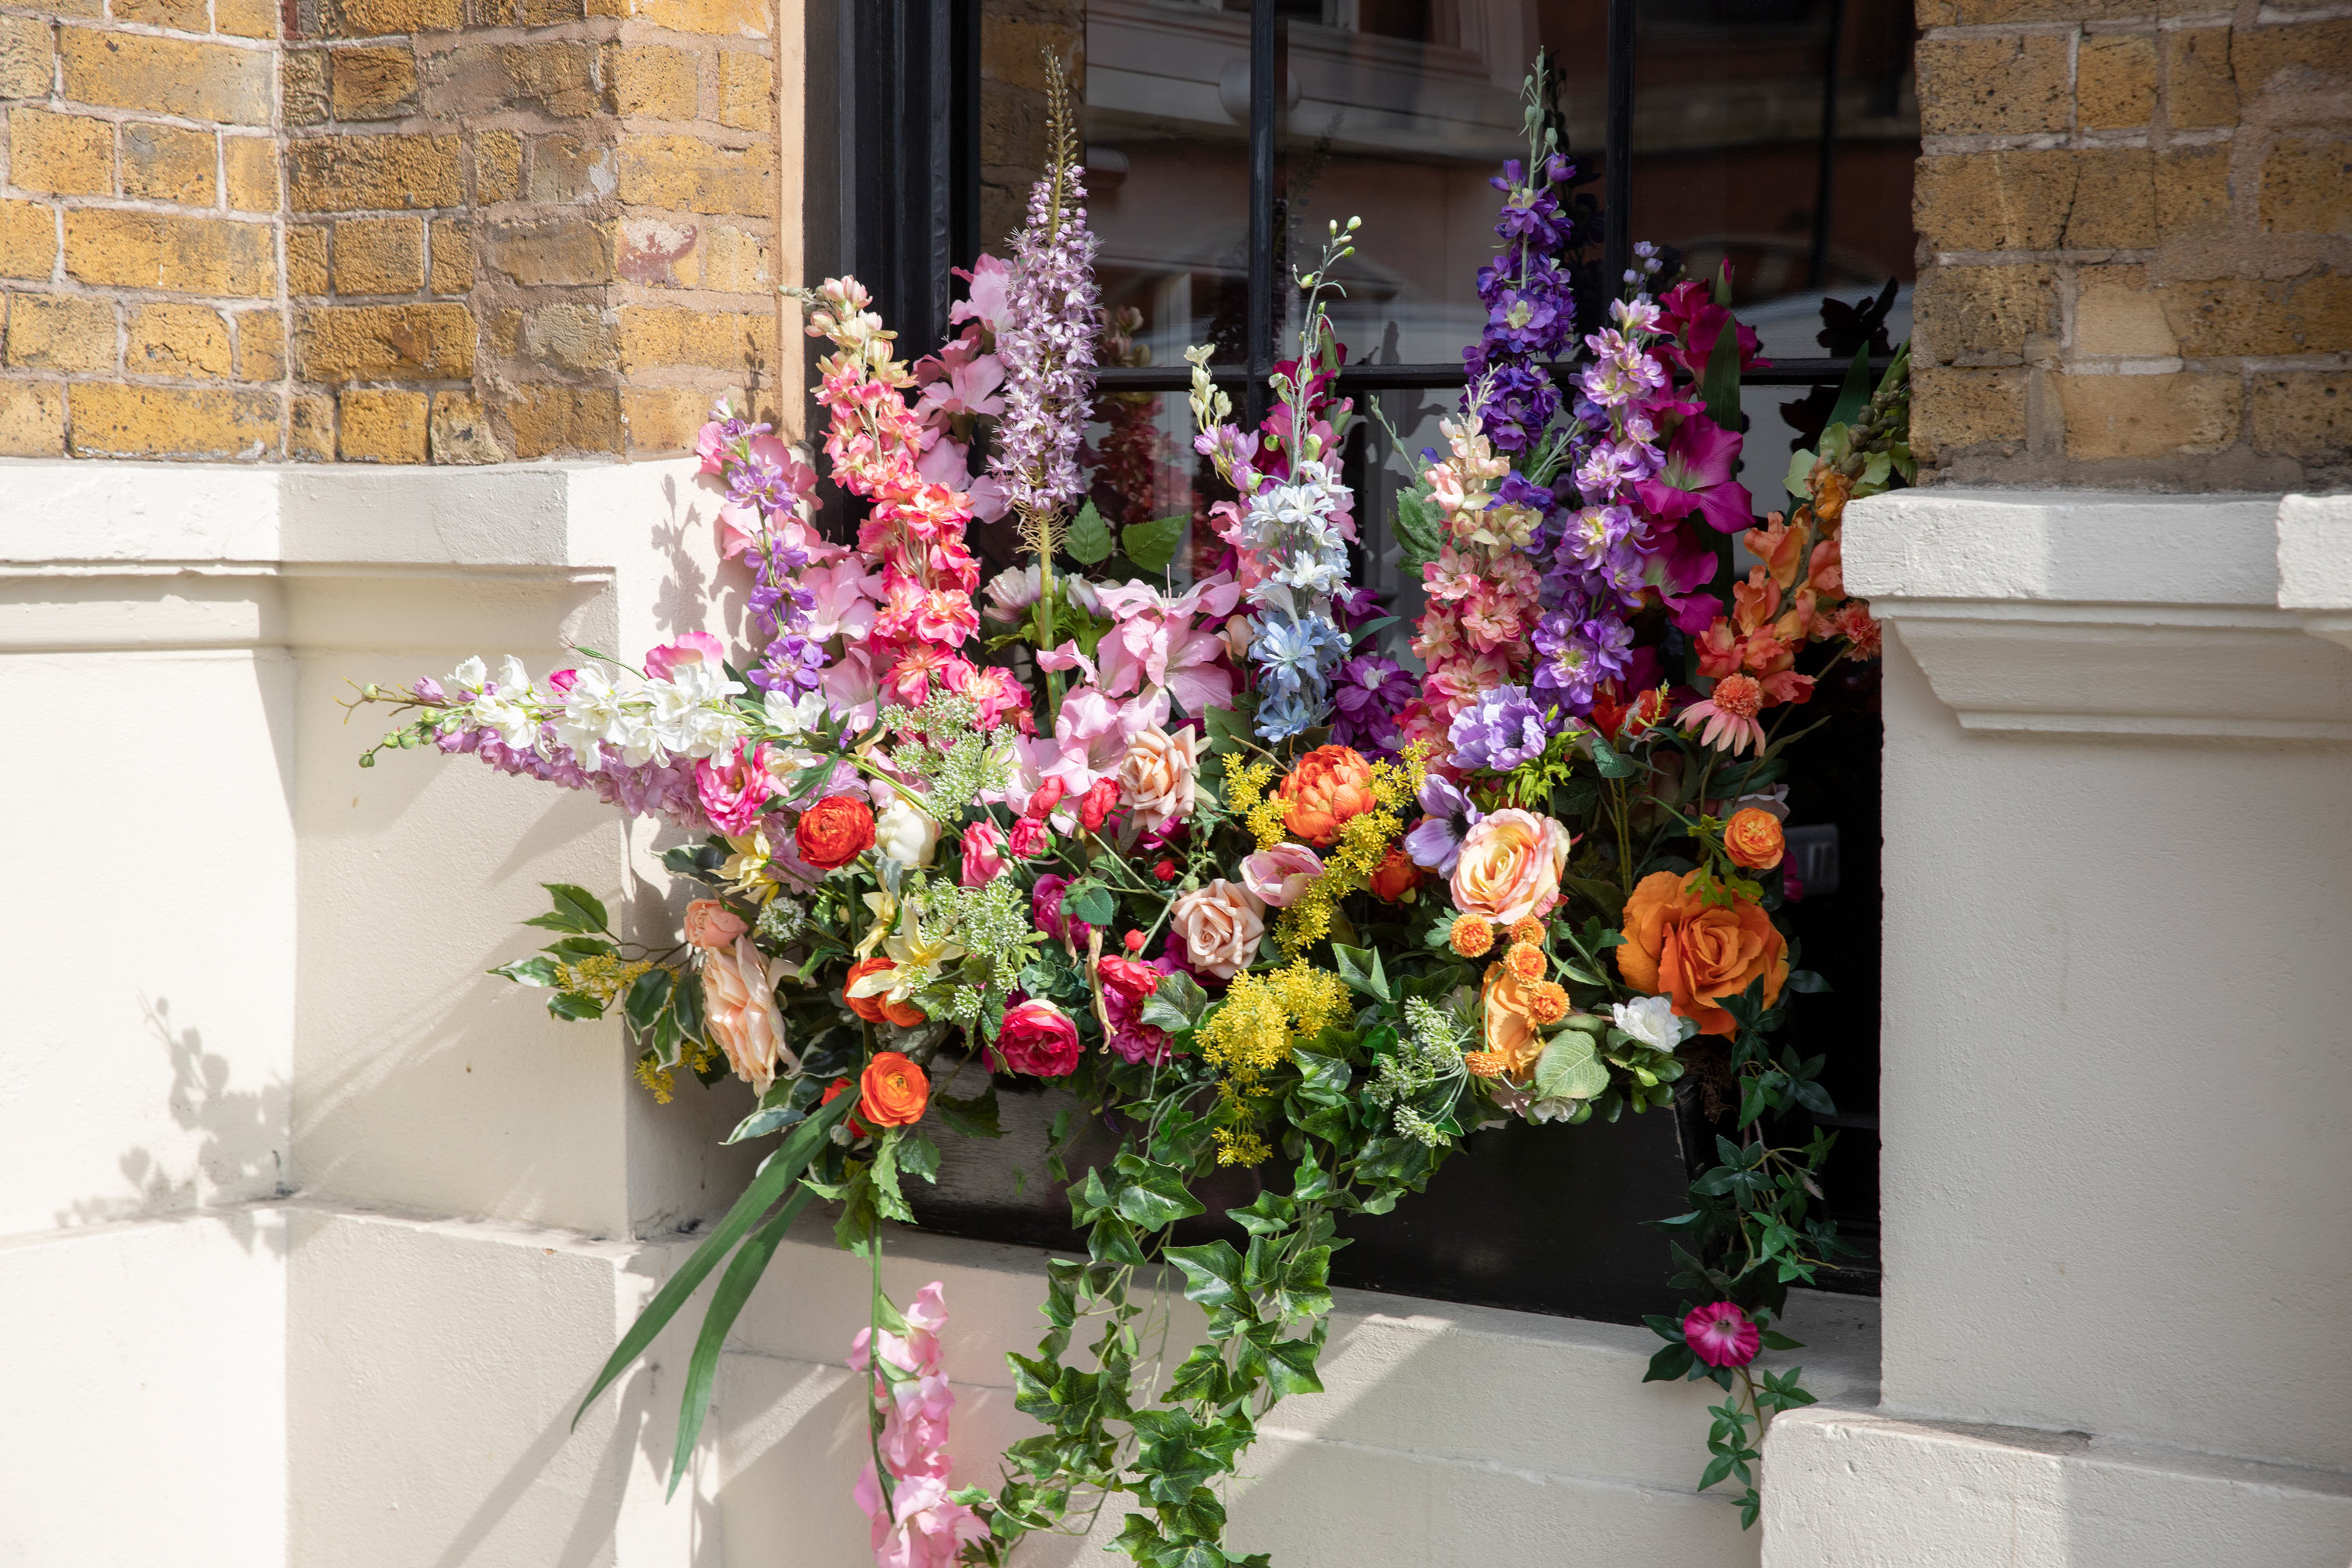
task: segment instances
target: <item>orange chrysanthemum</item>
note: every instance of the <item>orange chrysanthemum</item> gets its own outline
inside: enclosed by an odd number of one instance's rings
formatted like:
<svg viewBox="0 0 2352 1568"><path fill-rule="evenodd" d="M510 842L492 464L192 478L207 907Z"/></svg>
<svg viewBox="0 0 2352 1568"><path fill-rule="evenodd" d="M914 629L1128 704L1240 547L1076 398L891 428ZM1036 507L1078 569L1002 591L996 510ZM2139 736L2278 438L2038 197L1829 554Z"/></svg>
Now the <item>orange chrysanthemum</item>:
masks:
<svg viewBox="0 0 2352 1568"><path fill-rule="evenodd" d="M1546 928L1543 921L1533 916L1520 919L1511 926L1508 934L1511 942L1540 947L1545 939Z"/></svg>
<svg viewBox="0 0 2352 1568"><path fill-rule="evenodd" d="M1546 960L1540 949L1523 942L1515 942L1507 952L1504 962L1512 974L1522 981L1534 982L1540 980L1546 973Z"/></svg>
<svg viewBox="0 0 2352 1568"><path fill-rule="evenodd" d="M1556 983L1546 982L1534 987L1528 1003L1528 1016L1539 1026L1548 1026L1557 1023L1566 1016L1570 1007L1570 999L1565 988Z"/></svg>
<svg viewBox="0 0 2352 1568"><path fill-rule="evenodd" d="M1490 923L1479 916L1465 913L1457 916L1453 925L1450 936L1450 946L1461 957L1475 959L1490 951L1494 943L1494 930Z"/></svg>
<svg viewBox="0 0 2352 1568"><path fill-rule="evenodd" d="M1486 1050L1465 1052L1463 1060L1468 1071L1483 1079L1497 1079L1503 1076L1508 1065L1501 1052Z"/></svg>

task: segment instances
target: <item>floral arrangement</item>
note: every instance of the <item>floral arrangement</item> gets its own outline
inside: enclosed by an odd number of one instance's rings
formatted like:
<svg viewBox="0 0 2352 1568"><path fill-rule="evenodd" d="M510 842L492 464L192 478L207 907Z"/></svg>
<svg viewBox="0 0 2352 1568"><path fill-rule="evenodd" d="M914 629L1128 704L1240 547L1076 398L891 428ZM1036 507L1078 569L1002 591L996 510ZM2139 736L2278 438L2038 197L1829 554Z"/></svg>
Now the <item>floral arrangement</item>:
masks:
<svg viewBox="0 0 2352 1568"><path fill-rule="evenodd" d="M981 258L949 348L910 367L854 279L800 295L819 339L824 463L857 510L854 546L818 531L815 462L722 404L698 445L727 545L754 580L743 644L693 634L630 663L594 651L548 675L470 660L446 679L362 693L413 713L383 744L462 753L667 821L685 836L665 863L701 887L671 948L624 942L587 891L553 886L547 949L499 972L547 991L557 1016L623 1018L646 1087L667 1100L681 1068L753 1097L730 1141L778 1140L748 1190L620 1342L591 1402L717 1272L686 1382L677 1470L698 1438L721 1342L792 1222L824 1203L843 1245L871 1254L946 1158L941 1139L997 1137L1000 1080L1052 1079L1122 1133L1116 1157L1077 1172L1049 1150L1088 1253L1046 1262L1046 1337L1012 1361L1019 1405L1042 1429L1008 1448L996 1487L954 1486L942 1448L951 1400L938 1366L939 1286L901 1313L879 1293L853 1359L871 1394L872 1458L857 1488L880 1564L1001 1563L1020 1540L1121 1501L1121 1550L1140 1564L1265 1562L1226 1554L1221 1493L1275 1401L1316 1391L1340 1223L1385 1213L1481 1128L1647 1113L1703 1076L1730 1110L1687 1213L1663 1219L1690 1298L1650 1372L1722 1386L1702 1489L1736 1479L1752 1522L1761 1425L1806 1395L1796 1373L1754 1369L1787 1294L1841 1251L1815 1180L1829 1142L1774 1142L1784 1112L1830 1109L1811 1058L1781 1037L1791 994L1818 987L1774 916L1799 891L1784 860L1787 751L1824 669L1876 657L1877 626L1842 589L1837 544L1844 503L1910 475L1903 363L1873 388L1859 369L1820 447L1790 468L1796 508L1759 523L1737 480L1738 371L1756 353L1717 280L1676 280L1647 246L1601 323L1576 321L1569 258L1589 237L1563 197L1576 172L1547 124L1541 64L1529 85L1528 158L1510 163L1468 390L1394 522L1428 589L1408 669L1370 646L1386 620L1348 578L1355 506L1335 456L1352 413L1325 306L1359 226L1335 226L1302 288L1305 323L1260 428L1242 431L1195 349L1197 447L1234 492L1203 517L1217 570L1181 584L1171 572L1188 521L1082 500L1086 428L1131 473L1161 460L1093 389L1092 364L1129 354L1133 326L1099 310L1067 98L1055 79L1053 156L1008 265ZM1171 1246L1170 1226L1205 1212L1194 1187L1220 1165L1257 1167L1265 1188L1222 1240ZM1163 1280L1206 1309L1209 1337L1170 1372L1144 1358L1139 1322ZM1034 558L982 585L965 528L1009 510Z"/></svg>

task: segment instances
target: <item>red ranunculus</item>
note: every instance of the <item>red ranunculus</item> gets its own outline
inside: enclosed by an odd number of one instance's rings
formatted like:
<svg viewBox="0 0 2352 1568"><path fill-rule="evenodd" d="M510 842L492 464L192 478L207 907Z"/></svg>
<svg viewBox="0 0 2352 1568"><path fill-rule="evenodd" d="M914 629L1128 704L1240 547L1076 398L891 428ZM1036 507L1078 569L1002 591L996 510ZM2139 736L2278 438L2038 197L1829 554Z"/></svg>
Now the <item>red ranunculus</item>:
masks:
<svg viewBox="0 0 2352 1568"><path fill-rule="evenodd" d="M875 844L875 816L867 802L856 796L840 795L823 797L800 816L794 829L795 847L802 859L813 867L828 870L846 864Z"/></svg>

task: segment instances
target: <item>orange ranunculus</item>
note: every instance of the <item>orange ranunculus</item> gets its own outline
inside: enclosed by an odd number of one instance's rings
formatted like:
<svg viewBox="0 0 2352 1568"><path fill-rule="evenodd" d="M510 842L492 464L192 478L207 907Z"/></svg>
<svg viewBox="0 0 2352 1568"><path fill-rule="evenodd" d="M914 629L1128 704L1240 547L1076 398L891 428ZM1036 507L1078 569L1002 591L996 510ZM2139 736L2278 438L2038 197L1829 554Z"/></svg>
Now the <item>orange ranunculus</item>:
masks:
<svg viewBox="0 0 2352 1568"><path fill-rule="evenodd" d="M868 803L852 795L829 795L816 802L799 819L794 827L795 847L801 858L811 866L826 870L845 865L875 844L876 818Z"/></svg>
<svg viewBox="0 0 2352 1568"><path fill-rule="evenodd" d="M1768 870L1780 865L1784 852L1784 837L1780 820L1770 812L1749 806L1735 813L1726 826L1724 837L1726 852L1734 864L1748 869Z"/></svg>
<svg viewBox="0 0 2352 1568"><path fill-rule="evenodd" d="M819 1102L820 1106L829 1103L840 1095L852 1088L851 1081L848 1078L841 1078L833 1082L824 1091ZM856 1137L873 1136L873 1129L867 1126L853 1113L846 1118L846 1124Z"/></svg>
<svg viewBox="0 0 2352 1568"><path fill-rule="evenodd" d="M908 1028L925 1022L927 1015L910 1001L893 1001L885 994L857 994L857 983L868 975L889 972L898 967L890 958L878 955L863 960L853 966L845 978L843 999L856 1015L868 1022L886 1021Z"/></svg>
<svg viewBox="0 0 2352 1568"><path fill-rule="evenodd" d="M1636 990L1670 996L1674 1012L1698 1024L1701 1033L1728 1036L1736 1023L1719 999L1741 994L1760 977L1767 1007L1778 1001L1789 973L1785 940L1760 906L1745 899L1713 905L1705 901L1706 874L1696 870L1681 877L1666 871L1651 874L1636 887L1622 916L1623 943L1613 950L1621 975Z"/></svg>
<svg viewBox="0 0 2352 1568"><path fill-rule="evenodd" d="M1488 967L1482 995L1486 1047L1498 1058L1507 1073L1519 1078L1530 1070L1543 1049L1543 1041L1532 1016L1538 983L1529 983L1512 973L1507 964L1498 963Z"/></svg>
<svg viewBox="0 0 2352 1568"><path fill-rule="evenodd" d="M1370 788L1370 765L1361 754L1347 746L1327 745L1315 749L1298 762L1281 783L1277 794L1284 805L1286 828L1294 836L1315 847L1328 847L1338 840L1341 826L1377 805Z"/></svg>
<svg viewBox="0 0 2352 1568"><path fill-rule="evenodd" d="M929 1084L924 1070L902 1053L887 1051L878 1053L861 1072L859 1114L877 1127L906 1126L919 1121L927 1110Z"/></svg>
<svg viewBox="0 0 2352 1568"><path fill-rule="evenodd" d="M1370 889L1375 897L1385 902L1396 903L1409 897L1421 880L1422 871L1401 847L1391 848L1374 872L1370 883Z"/></svg>

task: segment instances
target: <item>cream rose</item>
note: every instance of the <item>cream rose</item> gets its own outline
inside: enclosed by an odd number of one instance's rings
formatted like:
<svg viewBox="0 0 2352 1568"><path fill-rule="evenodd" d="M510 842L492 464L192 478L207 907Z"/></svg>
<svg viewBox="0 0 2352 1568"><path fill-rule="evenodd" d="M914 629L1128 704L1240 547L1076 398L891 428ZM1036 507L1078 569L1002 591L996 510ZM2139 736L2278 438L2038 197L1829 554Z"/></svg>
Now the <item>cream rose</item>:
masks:
<svg viewBox="0 0 2352 1568"><path fill-rule="evenodd" d="M939 821L894 793L876 816L876 845L882 854L908 866L927 867L932 865L942 829Z"/></svg>
<svg viewBox="0 0 2352 1568"><path fill-rule="evenodd" d="M1172 927L1183 940L1189 965L1199 972L1229 981L1249 964L1264 934L1263 904L1243 886L1220 879L1179 899L1171 910Z"/></svg>
<svg viewBox="0 0 2352 1568"><path fill-rule="evenodd" d="M1513 807L1490 814L1467 832L1450 884L1455 908L1507 926L1529 916L1546 913L1559 901L1559 879L1565 867L1572 838L1567 829L1552 819Z"/></svg>
<svg viewBox="0 0 2352 1568"><path fill-rule="evenodd" d="M702 970L706 1018L710 1036L717 1041L736 1073L762 1095L776 1078L779 1066L797 1068L797 1058L785 1044L783 1019L775 997L779 965L772 967L747 936L737 939L731 950L722 948L707 951Z"/></svg>
<svg viewBox="0 0 2352 1568"><path fill-rule="evenodd" d="M1172 736L1158 727L1144 729L1134 737L1118 770L1118 781L1138 825L1147 830L1190 817L1195 805L1198 731L1188 727Z"/></svg>

